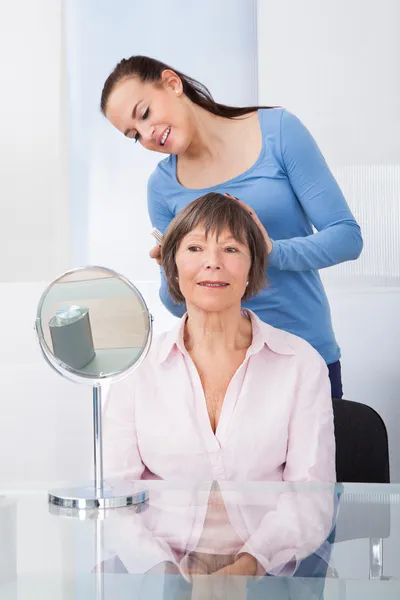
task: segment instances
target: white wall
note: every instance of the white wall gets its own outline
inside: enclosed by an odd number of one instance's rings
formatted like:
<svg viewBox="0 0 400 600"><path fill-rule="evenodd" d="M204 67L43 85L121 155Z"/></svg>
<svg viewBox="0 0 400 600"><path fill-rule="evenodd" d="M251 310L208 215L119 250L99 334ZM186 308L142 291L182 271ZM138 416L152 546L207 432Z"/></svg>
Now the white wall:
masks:
<svg viewBox="0 0 400 600"><path fill-rule="evenodd" d="M379 4L371 0L338 0L322 3L318 0L290 1L258 0L258 17L259 103L283 105L299 116L312 132L325 155L361 225L364 239L364 250L360 260L322 272L331 304L335 330L342 349L342 362L345 398L370 404L383 416L389 431L392 479L400 482L400 411L399 400L400 378L398 343L400 332L399 302L400 298L400 120L398 114L400 91L399 61L400 49L398 26L400 19L400 4L395 0L383 0Z"/></svg>
<svg viewBox="0 0 400 600"><path fill-rule="evenodd" d="M0 224L1 281L31 281L53 277L68 265L68 203L65 153L66 149L65 124L66 105L64 101L64 93L61 33L61 0L19 0L0 0L0 52L1 58L0 131L0 194L2 210Z"/></svg>
<svg viewBox="0 0 400 600"><path fill-rule="evenodd" d="M398 117L400 41L398 34L400 15L400 3L396 0L324 0L303 0L299 3L295 0L258 0L259 93L261 101L281 105L300 114L304 122L311 125L330 164L337 165L362 164L398 164L400 153L400 121Z"/></svg>

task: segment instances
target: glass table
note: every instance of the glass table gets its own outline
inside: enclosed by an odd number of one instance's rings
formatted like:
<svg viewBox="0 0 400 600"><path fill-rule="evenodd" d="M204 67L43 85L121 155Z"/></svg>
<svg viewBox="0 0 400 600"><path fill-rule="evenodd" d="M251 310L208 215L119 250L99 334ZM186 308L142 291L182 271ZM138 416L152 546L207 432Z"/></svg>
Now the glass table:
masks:
<svg viewBox="0 0 400 600"><path fill-rule="evenodd" d="M142 505L106 511L65 510L48 505L46 492L18 493L0 491L0 600L110 600L137 599L144 600L279 599L400 599L400 485L338 484L334 486L313 484L213 482L203 484L147 481L143 482L149 490L149 501Z"/></svg>

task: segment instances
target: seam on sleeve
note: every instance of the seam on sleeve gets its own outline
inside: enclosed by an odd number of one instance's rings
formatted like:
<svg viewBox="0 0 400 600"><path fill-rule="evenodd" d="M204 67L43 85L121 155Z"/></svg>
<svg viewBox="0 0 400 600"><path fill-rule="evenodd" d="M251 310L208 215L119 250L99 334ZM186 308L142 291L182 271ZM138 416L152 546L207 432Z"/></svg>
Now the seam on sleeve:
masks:
<svg viewBox="0 0 400 600"><path fill-rule="evenodd" d="M285 109L282 109L279 122L279 153L281 160L281 166L287 175L287 171L285 163L283 156L282 147L282 138L283 120L283 116Z"/></svg>

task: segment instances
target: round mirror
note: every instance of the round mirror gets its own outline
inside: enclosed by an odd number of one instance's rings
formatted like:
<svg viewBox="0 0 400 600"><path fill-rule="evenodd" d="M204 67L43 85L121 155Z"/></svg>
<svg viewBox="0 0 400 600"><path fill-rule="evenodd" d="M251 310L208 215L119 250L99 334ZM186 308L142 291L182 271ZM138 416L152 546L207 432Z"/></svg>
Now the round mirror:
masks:
<svg viewBox="0 0 400 600"><path fill-rule="evenodd" d="M68 509L97 509L116 508L146 502L148 493L139 482L132 484L125 482L103 482L102 432L102 394L105 383L111 383L126 376L137 367L147 354L152 339L152 318L141 294L131 282L119 274L107 268L91 266L76 269L63 274L47 287L39 302L35 326L40 346L47 362L60 374L76 382L90 384L93 388L94 481L87 485L48 493L50 504Z"/></svg>
<svg viewBox="0 0 400 600"><path fill-rule="evenodd" d="M151 340L152 320L142 296L133 284L119 274L102 267L85 267L68 272L57 279L44 291L38 306L36 327L41 348L48 362L59 372L71 379L93 385L94 381L99 381L110 378L114 381L130 372L145 356Z"/></svg>

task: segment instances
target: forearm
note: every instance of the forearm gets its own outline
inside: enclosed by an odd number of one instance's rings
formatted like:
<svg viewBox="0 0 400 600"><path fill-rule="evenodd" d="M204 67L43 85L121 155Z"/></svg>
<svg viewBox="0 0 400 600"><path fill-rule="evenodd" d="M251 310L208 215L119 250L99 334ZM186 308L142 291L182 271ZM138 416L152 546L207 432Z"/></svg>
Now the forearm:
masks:
<svg viewBox="0 0 400 600"><path fill-rule="evenodd" d="M318 491L309 491L305 489L298 492L284 493L277 503L275 510L268 511L255 531L251 532L249 537L238 553L238 557L250 555L257 566L256 574L261 575L262 571L275 575L293 575L302 560L319 549L328 538L334 524L334 485Z"/></svg>
<svg viewBox="0 0 400 600"><path fill-rule="evenodd" d="M359 225L354 221L350 220L330 227L306 237L299 237L282 240L274 240L271 253L269 255L269 266L282 270L298 271L323 269L346 261L358 259L363 247L363 242Z"/></svg>
<svg viewBox="0 0 400 600"><path fill-rule="evenodd" d="M321 269L358 258L362 250L363 244L360 229L347 203L342 191L311 134L296 116L283 110L281 122L281 137L280 142L281 150L282 168L287 175L292 189L306 216L317 232L306 237L298 237L273 241L273 249L270 255L270 265L281 270L292 270L296 271Z"/></svg>

